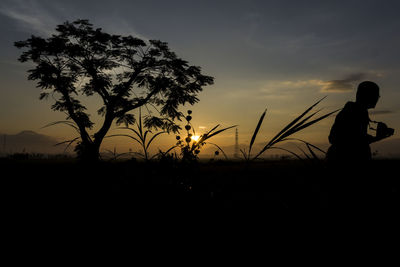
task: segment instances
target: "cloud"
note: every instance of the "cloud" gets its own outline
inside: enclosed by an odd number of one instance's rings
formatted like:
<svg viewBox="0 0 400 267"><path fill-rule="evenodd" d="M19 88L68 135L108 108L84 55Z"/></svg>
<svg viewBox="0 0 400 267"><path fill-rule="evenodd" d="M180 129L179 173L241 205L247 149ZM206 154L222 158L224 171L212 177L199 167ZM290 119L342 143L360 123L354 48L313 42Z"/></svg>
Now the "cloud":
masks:
<svg viewBox="0 0 400 267"><path fill-rule="evenodd" d="M339 80L333 80L322 82L322 85L321 92L327 92L332 93L330 92L336 93L349 92L354 90L358 83L366 77L366 73L355 73L350 75L349 75L343 79Z"/></svg>
<svg viewBox="0 0 400 267"><path fill-rule="evenodd" d="M264 84L259 90L259 96L264 98L273 99L285 99L294 98L296 94L294 93L301 91L316 90L314 89L319 88L324 85L324 81L316 79L310 79L308 80L281 80L269 81Z"/></svg>
<svg viewBox="0 0 400 267"><path fill-rule="evenodd" d="M121 17L115 16L109 16L111 17L104 19L104 23L108 26L103 28L105 28L109 31L114 34L127 35L131 35L135 37L139 38L147 42L151 39L154 39L138 32L132 24L131 22ZM96 25L93 26L96 27Z"/></svg>
<svg viewBox="0 0 400 267"><path fill-rule="evenodd" d="M392 114L396 112L397 111L389 110L375 110L368 112L373 115L381 115Z"/></svg>
<svg viewBox="0 0 400 267"><path fill-rule="evenodd" d="M15 21L20 29L25 31L26 30L30 32L32 31L38 34L51 35L54 31L54 26L60 21L49 11L44 8L36 1L20 1L16 0L18 1L9 2L0 6L0 14L9 18Z"/></svg>
<svg viewBox="0 0 400 267"><path fill-rule="evenodd" d="M322 93L344 93L353 91L357 87L358 83L369 77L382 77L384 74L374 71L355 73L349 75L342 79L332 80L327 81L315 78L316 79L280 80L272 80L263 82L261 85L256 86L257 91L253 91L253 96L255 92L258 97L270 99L286 99L295 97L297 93L301 91L302 93L318 91ZM238 96L242 97L243 93Z"/></svg>
<svg viewBox="0 0 400 267"><path fill-rule="evenodd" d="M60 7L59 5L45 5L44 2L38 1L23 1L19 0L7 1L0 3L0 16L2 15L14 21L16 27L20 30L35 34L49 36L55 33L55 29L56 25L60 24L67 20L75 20L67 14L73 14L78 17L83 14L75 10L73 5ZM149 41L150 38L138 32L129 20L121 16L111 13L108 16L100 17L87 11L84 16L89 19L93 23L95 28L100 27L113 34L130 35Z"/></svg>

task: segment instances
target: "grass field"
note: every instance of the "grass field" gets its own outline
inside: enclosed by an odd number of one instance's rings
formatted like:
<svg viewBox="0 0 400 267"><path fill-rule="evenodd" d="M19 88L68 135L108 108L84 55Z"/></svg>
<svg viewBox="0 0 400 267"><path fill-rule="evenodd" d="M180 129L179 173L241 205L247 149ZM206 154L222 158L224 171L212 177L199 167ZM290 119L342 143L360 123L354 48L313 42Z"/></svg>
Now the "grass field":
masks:
<svg viewBox="0 0 400 267"><path fill-rule="evenodd" d="M226 161L202 162L191 164L181 164L174 162L141 162L131 161L105 162L89 165L84 165L71 159L39 159L35 160L13 159L1 159L0 164L2 171L1 186L5 200L5 205L10 211L19 213L30 212L68 212L77 213L81 212L110 210L133 214L138 211L149 210L176 210L183 211L232 209L237 210L255 210L265 212L272 210L305 210L338 208L343 209L399 209L399 182L395 172L400 160L376 160L364 167L365 171L354 171L329 168L324 162L315 162L296 160L272 160L249 163Z"/></svg>

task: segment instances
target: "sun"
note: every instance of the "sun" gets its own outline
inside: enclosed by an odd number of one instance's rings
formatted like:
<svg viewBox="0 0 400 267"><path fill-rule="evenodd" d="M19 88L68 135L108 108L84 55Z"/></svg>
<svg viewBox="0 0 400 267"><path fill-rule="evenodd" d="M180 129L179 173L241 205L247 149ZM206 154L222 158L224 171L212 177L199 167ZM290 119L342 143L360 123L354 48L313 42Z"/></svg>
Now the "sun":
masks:
<svg viewBox="0 0 400 267"><path fill-rule="evenodd" d="M191 136L192 141L198 142L197 141L199 140L200 136L196 135L192 135L194 136Z"/></svg>

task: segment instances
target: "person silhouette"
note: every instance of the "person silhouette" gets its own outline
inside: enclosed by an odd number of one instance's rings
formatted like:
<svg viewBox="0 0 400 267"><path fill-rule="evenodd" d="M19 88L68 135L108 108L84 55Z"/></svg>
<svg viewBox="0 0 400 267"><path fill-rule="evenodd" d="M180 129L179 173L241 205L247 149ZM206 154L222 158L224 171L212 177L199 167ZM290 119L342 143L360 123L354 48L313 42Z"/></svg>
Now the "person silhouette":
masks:
<svg viewBox="0 0 400 267"><path fill-rule="evenodd" d="M370 144L393 135L394 130L385 126L387 125L379 121L376 131L376 136L368 135L368 128L371 122L369 117L368 110L375 107L379 99L379 87L376 83L369 81L364 81L358 85L355 102L350 101L346 103L344 107L337 115L333 124L328 138L331 145L327 152L326 158L328 162L329 171L326 181L326 189L328 193L330 206L344 209L348 209L364 207L370 207L379 203L379 197L375 189L379 183L370 172L373 164L368 164L372 158Z"/></svg>
<svg viewBox="0 0 400 267"><path fill-rule="evenodd" d="M372 136L367 133L370 122L372 122L369 117L368 110L375 107L380 97L379 92L379 87L376 83L369 81L364 81L358 85L355 102L348 101L342 110L337 115L330 131L329 138L330 146L327 153L327 158L328 162L344 163L345 164L364 163L372 159L371 153L370 144L378 141L393 135L394 130L386 126L386 124L379 122L377 129L376 136Z"/></svg>

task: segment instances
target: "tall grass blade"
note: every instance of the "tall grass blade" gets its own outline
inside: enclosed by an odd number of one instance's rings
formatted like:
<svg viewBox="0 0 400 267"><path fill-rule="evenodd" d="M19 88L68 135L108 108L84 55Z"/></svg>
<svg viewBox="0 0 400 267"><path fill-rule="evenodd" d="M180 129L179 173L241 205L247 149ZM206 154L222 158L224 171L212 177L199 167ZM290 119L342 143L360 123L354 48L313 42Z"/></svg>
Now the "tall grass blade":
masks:
<svg viewBox="0 0 400 267"><path fill-rule="evenodd" d="M261 126L263 121L266 114L267 109L265 109L265 110L262 114L256 127L250 142L249 148L248 157L250 157L251 150L257 135Z"/></svg>
<svg viewBox="0 0 400 267"><path fill-rule="evenodd" d="M296 145L297 148L304 154L306 158L310 160L311 159L309 155L299 146Z"/></svg>
<svg viewBox="0 0 400 267"><path fill-rule="evenodd" d="M145 158L145 155L143 153L137 152L132 152L132 154L134 154L138 155L143 158Z"/></svg>
<svg viewBox="0 0 400 267"><path fill-rule="evenodd" d="M176 148L177 146L178 148L178 145L174 145L165 152L164 152L159 149L159 153L156 154L151 157L150 159L152 159L158 156L159 155L165 156L166 155L172 150ZM175 154L175 158L177 158L176 152Z"/></svg>
<svg viewBox="0 0 400 267"><path fill-rule="evenodd" d="M276 139L271 143L271 142L266 146L271 145L271 146L277 143L282 142L285 138L287 133L291 132L292 130L297 128L304 124L307 121L316 114L322 110L321 108L320 110L319 110L308 116L301 121L295 125L285 133L278 138Z"/></svg>
<svg viewBox="0 0 400 267"><path fill-rule="evenodd" d="M297 122L301 119L314 107L318 104L324 99L326 98L326 96L321 99L311 106L299 116L285 127L264 146L264 148L252 159L256 159L258 157L268 149L270 148L277 143L283 141L287 137L305 128L310 126L315 123L331 115L339 110L339 109L329 113L314 120L310 122L306 123L305 122L307 121L313 116L320 111L321 110L319 110L312 114L307 117L298 123Z"/></svg>
<svg viewBox="0 0 400 267"><path fill-rule="evenodd" d="M317 111L308 116L302 120L292 127L292 129L297 128L304 124L305 123L311 118L322 110L323 109L321 109Z"/></svg>
<svg viewBox="0 0 400 267"><path fill-rule="evenodd" d="M240 149L240 151L244 157L244 158L247 162L249 159L247 156L246 152L244 150Z"/></svg>
<svg viewBox="0 0 400 267"><path fill-rule="evenodd" d="M212 130L213 131L221 125L219 124L217 125L208 132L206 133L207 137L210 133L211 135Z"/></svg>
<svg viewBox="0 0 400 267"><path fill-rule="evenodd" d="M314 160L319 160L318 156L316 155L309 144L306 144L307 147L312 156L313 156Z"/></svg>
<svg viewBox="0 0 400 267"><path fill-rule="evenodd" d="M286 138L281 141L287 141L291 140L298 141L302 142L308 146L309 146L325 154L326 154L326 152L318 147L308 142L298 138Z"/></svg>
<svg viewBox="0 0 400 267"><path fill-rule="evenodd" d="M69 140L58 143L53 146L57 146L67 143L69 144L65 147L64 152L66 152L66 151L73 143L79 139L80 139L80 137L76 137L76 138Z"/></svg>
<svg viewBox="0 0 400 267"><path fill-rule="evenodd" d="M179 146L175 145L170 148L165 152L164 153L164 154L168 154L169 152Z"/></svg>
<svg viewBox="0 0 400 267"><path fill-rule="evenodd" d="M277 149L285 151L293 155L298 158L298 159L303 160L299 155L287 149L282 148L278 147L270 147L270 149Z"/></svg>
<svg viewBox="0 0 400 267"><path fill-rule="evenodd" d="M146 143L146 139L149 132L147 129L144 133L143 140L144 145Z"/></svg>
<svg viewBox="0 0 400 267"><path fill-rule="evenodd" d="M275 140L277 139L283 134L287 131L294 125L310 111L323 100L328 96L325 96L307 109L299 116L296 118L282 129L279 133L270 140L264 148L263 150L265 151L269 146L273 145Z"/></svg>
<svg viewBox="0 0 400 267"><path fill-rule="evenodd" d="M282 139L291 135L301 130L310 126L327 117L340 110L340 109L334 111L324 115L303 125L291 129L282 135Z"/></svg>
<svg viewBox="0 0 400 267"><path fill-rule="evenodd" d="M233 126L228 127L217 131L211 134L206 136L204 140L204 141L212 137L213 136L214 136L224 131L232 128L237 127L237 125L233 125Z"/></svg>
<svg viewBox="0 0 400 267"><path fill-rule="evenodd" d="M228 158L226 154L222 148L216 144L208 142L208 144L214 145L216 147L222 152L226 160L228 160Z"/></svg>
<svg viewBox="0 0 400 267"><path fill-rule="evenodd" d="M55 144L54 146L58 146L63 144L73 142L77 140L78 139L80 138L78 137L75 138L70 140L63 141Z"/></svg>
<svg viewBox="0 0 400 267"><path fill-rule="evenodd" d="M120 127L116 129L126 129L132 131L135 135L136 133L136 135L139 139L143 141L142 138L141 134L136 130L132 128L128 127Z"/></svg>
<svg viewBox="0 0 400 267"><path fill-rule="evenodd" d="M146 150L147 150L154 139L158 136L164 133L167 133L165 132L159 132L155 134L154 134L149 141L146 146Z"/></svg>
<svg viewBox="0 0 400 267"><path fill-rule="evenodd" d="M139 138L143 141L142 142L146 141L144 140L143 131L142 119L141 112L141 108L139 108L139 121L140 122L136 123L139 131L138 130L138 134Z"/></svg>
<svg viewBox="0 0 400 267"><path fill-rule="evenodd" d="M114 151L113 151L106 149L105 151L111 154L114 157L110 160L116 160L120 157L131 154L133 154L136 152L132 152L116 153L116 151L114 147Z"/></svg>
<svg viewBox="0 0 400 267"><path fill-rule="evenodd" d="M189 126L190 125L193 132L193 135L196 135L195 127L192 125L193 124L189 122Z"/></svg>
<svg viewBox="0 0 400 267"><path fill-rule="evenodd" d="M142 142L140 140L133 136L124 134L116 134L114 135L110 135L105 137L105 138L114 137L128 137L139 143L141 146L142 144Z"/></svg>
<svg viewBox="0 0 400 267"><path fill-rule="evenodd" d="M80 134L79 128L72 122L70 121L55 121L57 122L53 122L46 125L42 127L41 128L41 129L53 126L59 124L64 124L73 128Z"/></svg>
<svg viewBox="0 0 400 267"><path fill-rule="evenodd" d="M210 137L208 137L211 132L212 132L220 126L220 124L218 124L209 131L206 133L200 136L199 140L195 143L198 144L200 144L205 141L205 140L209 138ZM193 147L192 148L193 150Z"/></svg>

